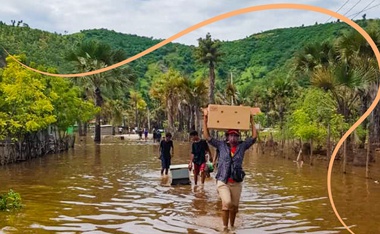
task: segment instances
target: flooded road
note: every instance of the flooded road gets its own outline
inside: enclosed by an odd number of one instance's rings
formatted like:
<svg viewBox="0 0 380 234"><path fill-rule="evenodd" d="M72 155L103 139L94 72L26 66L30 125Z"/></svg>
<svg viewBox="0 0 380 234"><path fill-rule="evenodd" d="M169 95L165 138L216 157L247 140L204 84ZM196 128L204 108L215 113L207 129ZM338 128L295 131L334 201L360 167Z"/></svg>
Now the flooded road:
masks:
<svg viewBox="0 0 380 234"><path fill-rule="evenodd" d="M97 147L89 137L78 144L70 151L0 168L0 193L4 193L11 189L21 194L24 207L17 213L0 212L0 233L195 233L220 233L222 224L220 216L221 203L217 194L214 178L207 179L204 186L185 185L181 186L170 186L170 178L160 176L160 164L157 144L116 139L112 140L105 140ZM244 168L247 174L244 182L240 208L237 218L236 233L349 233L340 223L333 212L327 195L326 178L327 173L326 162L321 162L312 167L305 165L300 169L293 161L278 156L257 154L255 150L251 150L245 155ZM333 171L333 193L336 206L342 218L354 233L380 233L379 221L380 217L380 186L375 180L377 174L373 174L374 179L366 181L364 168L350 168L348 175L342 175L337 164ZM187 163L189 158L190 142L175 142L175 153L171 164L180 164ZM373 165L372 171L379 172L379 165Z"/></svg>

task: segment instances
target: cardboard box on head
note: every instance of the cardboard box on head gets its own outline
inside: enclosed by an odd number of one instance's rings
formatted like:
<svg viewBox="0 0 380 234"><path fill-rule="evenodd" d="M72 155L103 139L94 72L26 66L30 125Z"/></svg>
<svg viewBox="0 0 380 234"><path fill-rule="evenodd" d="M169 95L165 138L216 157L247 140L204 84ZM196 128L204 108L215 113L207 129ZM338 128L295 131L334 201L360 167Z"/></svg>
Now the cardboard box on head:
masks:
<svg viewBox="0 0 380 234"><path fill-rule="evenodd" d="M229 129L250 130L250 123L251 107L241 106L218 105L210 104L208 107L208 120L207 127L210 129L220 129L222 130Z"/></svg>

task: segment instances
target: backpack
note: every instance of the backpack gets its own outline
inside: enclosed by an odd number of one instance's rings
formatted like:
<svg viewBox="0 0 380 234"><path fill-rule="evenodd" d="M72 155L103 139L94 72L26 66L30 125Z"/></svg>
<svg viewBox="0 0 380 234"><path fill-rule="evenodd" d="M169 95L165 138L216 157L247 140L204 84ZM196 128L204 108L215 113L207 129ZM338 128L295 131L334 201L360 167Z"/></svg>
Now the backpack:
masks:
<svg viewBox="0 0 380 234"><path fill-rule="evenodd" d="M246 174L245 173L241 166L238 166L234 164L232 155L230 154L231 165L230 168L230 176L233 180L237 182L241 182L243 181ZM228 146L230 147L229 144Z"/></svg>

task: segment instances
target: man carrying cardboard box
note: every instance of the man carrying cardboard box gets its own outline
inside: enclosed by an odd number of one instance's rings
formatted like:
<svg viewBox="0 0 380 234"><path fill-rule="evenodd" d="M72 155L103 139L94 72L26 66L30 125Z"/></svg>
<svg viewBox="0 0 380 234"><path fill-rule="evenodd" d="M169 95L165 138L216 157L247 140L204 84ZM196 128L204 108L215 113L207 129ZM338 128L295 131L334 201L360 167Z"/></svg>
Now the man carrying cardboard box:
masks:
<svg viewBox="0 0 380 234"><path fill-rule="evenodd" d="M219 151L218 166L218 170L216 176L218 193L222 201L222 218L225 231L228 229L228 223L230 222L231 228L234 228L235 220L239 205L242 188L242 182L246 173L241 169L245 151L249 149L255 142L257 137L257 133L252 115L251 118L252 137L245 138L245 141L239 142L240 131L236 129L229 129L227 132L227 141L223 140L218 140L210 136L207 124L208 122L208 110L204 109L203 133L207 141Z"/></svg>

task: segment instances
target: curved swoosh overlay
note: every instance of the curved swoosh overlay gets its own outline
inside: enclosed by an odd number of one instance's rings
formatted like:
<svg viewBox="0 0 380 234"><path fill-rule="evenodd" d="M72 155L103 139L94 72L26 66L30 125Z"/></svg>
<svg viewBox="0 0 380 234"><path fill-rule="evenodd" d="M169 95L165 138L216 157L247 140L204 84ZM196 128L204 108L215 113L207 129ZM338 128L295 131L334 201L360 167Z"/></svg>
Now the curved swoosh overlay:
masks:
<svg viewBox="0 0 380 234"><path fill-rule="evenodd" d="M201 22L190 27L149 48L142 52L125 60L105 68L100 69L89 72L73 74L54 74L37 70L19 62L16 58L11 55L4 49L8 54L10 56L19 63L26 68L44 75L59 77L80 77L97 74L108 71L131 62L187 34L197 29L212 23L234 16L256 11L280 9L292 9L313 11L329 15L345 22L359 32L368 42L375 54L380 67L380 54L378 49L372 38L368 35L364 29L348 18L338 13L324 8L303 4L294 4L290 3L288 4L272 4L253 6L232 11L219 15ZM331 188L331 176L334 160L339 149L348 136L362 123L364 119L368 117L380 100L380 87L379 89L376 98L369 108L353 125L343 136L339 141L332 154L329 164L327 176L327 182L328 194L333 211L339 220L349 232L353 233L341 218L335 206L332 195Z"/></svg>

